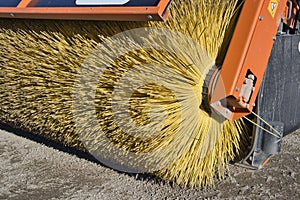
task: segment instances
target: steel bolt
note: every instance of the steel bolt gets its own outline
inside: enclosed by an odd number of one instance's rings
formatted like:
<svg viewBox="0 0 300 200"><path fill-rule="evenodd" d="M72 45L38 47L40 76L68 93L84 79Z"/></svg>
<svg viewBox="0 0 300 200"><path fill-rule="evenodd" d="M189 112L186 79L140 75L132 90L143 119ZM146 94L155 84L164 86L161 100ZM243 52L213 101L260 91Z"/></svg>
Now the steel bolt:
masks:
<svg viewBox="0 0 300 200"><path fill-rule="evenodd" d="M147 18L151 20L153 19L153 16L152 15L148 15Z"/></svg>
<svg viewBox="0 0 300 200"><path fill-rule="evenodd" d="M236 88L237 93L240 89L239 87L236 87Z"/></svg>
<svg viewBox="0 0 300 200"><path fill-rule="evenodd" d="M263 16L259 16L259 20L262 21L263 20Z"/></svg>

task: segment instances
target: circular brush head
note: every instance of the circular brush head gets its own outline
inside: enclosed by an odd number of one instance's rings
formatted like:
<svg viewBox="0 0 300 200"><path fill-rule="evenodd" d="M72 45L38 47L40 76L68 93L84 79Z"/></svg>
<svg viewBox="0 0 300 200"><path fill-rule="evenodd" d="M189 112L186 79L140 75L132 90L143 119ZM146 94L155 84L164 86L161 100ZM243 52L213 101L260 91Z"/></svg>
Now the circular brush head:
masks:
<svg viewBox="0 0 300 200"><path fill-rule="evenodd" d="M25 129L90 153L106 165L121 171L132 172L150 172L166 180L190 187L212 185L214 176L223 177L228 163L239 150L244 138L244 125L242 121L228 121L216 114L202 109L202 94L206 76L217 60L223 54L228 40L227 35L232 32L230 24L234 18L238 1L212 0L195 0L185 2L173 1L170 19L164 23L153 22L145 23L115 22L100 22L48 21L4 20L0 22L1 53L0 66L0 119Z"/></svg>

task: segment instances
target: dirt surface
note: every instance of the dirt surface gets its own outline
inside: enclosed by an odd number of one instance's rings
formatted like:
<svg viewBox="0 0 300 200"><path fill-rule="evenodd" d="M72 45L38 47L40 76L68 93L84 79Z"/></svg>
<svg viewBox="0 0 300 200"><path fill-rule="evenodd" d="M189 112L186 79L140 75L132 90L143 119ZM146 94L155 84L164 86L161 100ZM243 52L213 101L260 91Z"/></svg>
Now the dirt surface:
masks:
<svg viewBox="0 0 300 200"><path fill-rule="evenodd" d="M283 152L275 157L268 163L266 168L260 171L252 171L231 165L231 176L226 177L224 181L216 180L215 188L211 189L190 189L168 184L153 178L148 178L120 173L83 158L50 147L43 144L14 134L0 129L0 199L101 199L105 200L108 199L300 199L300 131L286 137L283 143Z"/></svg>

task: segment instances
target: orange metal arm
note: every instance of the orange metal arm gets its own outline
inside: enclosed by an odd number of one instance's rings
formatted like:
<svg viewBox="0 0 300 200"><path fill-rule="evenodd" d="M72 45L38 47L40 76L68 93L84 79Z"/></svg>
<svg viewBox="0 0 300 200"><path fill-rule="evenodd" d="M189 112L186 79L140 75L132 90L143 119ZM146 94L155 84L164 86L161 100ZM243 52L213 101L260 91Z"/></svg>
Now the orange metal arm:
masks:
<svg viewBox="0 0 300 200"><path fill-rule="evenodd" d="M275 38L279 26L282 20L287 2L287 0L245 0L245 2L242 10L234 33L220 72L216 82L212 87L211 101L211 105L216 111L220 113L228 119L234 120L247 115L252 111L260 88Z"/></svg>
<svg viewBox="0 0 300 200"><path fill-rule="evenodd" d="M168 19L169 13L168 8L172 0L160 0L156 6L90 6L78 6L74 5L74 7L34 7L40 0L21 0L17 6L13 7L2 7L0 2L0 18L22 18L45 19L61 19L84 20L106 20L129 21L164 21Z"/></svg>

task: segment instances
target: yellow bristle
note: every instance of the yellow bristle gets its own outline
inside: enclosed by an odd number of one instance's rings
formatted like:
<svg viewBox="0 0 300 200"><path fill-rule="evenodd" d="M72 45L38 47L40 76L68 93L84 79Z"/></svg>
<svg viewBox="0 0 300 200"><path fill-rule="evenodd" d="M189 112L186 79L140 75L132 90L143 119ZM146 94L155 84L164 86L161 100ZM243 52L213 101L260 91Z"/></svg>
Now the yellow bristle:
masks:
<svg viewBox="0 0 300 200"><path fill-rule="evenodd" d="M208 113L200 108L202 101L202 90L205 78L219 56L226 51L227 34L233 31L230 25L237 11L238 0L197 0L183 1L175 0L171 7L171 16L167 22L99 22L73 21L27 20L6 19L0 21L1 58L0 63L0 120L14 125L84 151L88 151L94 155L131 168L152 173L166 180L185 186L212 186L215 175L222 178L227 168L228 162L234 158L245 138L244 125L241 120L232 122L225 120L214 112ZM144 28L152 34L137 37L130 35L130 29ZM96 90L91 96L85 94L88 90ZM127 113L117 107L128 106ZM142 44L153 48L144 49ZM100 72L101 76L95 82L94 77L98 77ZM120 52L127 52L114 58ZM175 36L178 31L177 37L184 36L181 40ZM155 45L162 45L160 50ZM163 38L169 35L173 38ZM135 88L133 92L127 93Z"/></svg>

